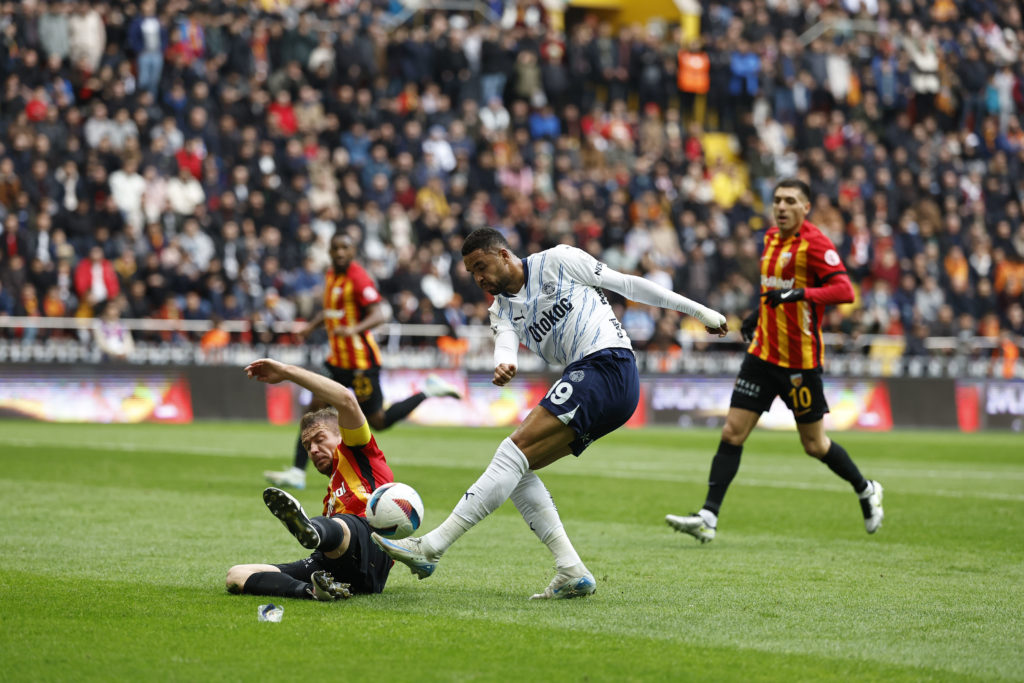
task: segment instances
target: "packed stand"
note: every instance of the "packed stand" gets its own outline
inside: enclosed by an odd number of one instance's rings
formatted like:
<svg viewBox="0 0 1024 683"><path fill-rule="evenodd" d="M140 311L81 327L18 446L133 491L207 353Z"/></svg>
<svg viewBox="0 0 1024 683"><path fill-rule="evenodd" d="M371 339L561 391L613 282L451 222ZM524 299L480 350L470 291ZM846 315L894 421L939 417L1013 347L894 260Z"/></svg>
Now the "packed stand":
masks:
<svg viewBox="0 0 1024 683"><path fill-rule="evenodd" d="M1024 106L1018 51L1024 40L1020 12L1015 2L799 2L792 0L703 3L700 40L685 41L674 23L618 29L589 15L559 33L538 2L491 6L502 27L478 15L425 13L397 23L391 2L298 2L278 14L220 0L5 3L0 18L0 315L93 316L111 299L125 318L253 321L252 341L294 341L270 331L270 323L309 318L319 304L329 238L338 229L359 235L362 260L378 281L400 323L485 323L487 303L460 263L461 239L484 224L504 229L521 254L563 242L576 244L620 270L643 275L736 317L756 302L760 248L757 238L775 179L796 174L811 183L815 197L811 218L833 237L859 289L859 303L833 311L825 328L854 342L865 333L904 335L907 354L926 353L925 337L1024 335L1024 218L1024 137L1018 113ZM631 305L620 316L637 348L676 350L680 321L673 314ZM828 32L804 47L799 37L822 20L872 19L878 32ZM705 152L708 131L735 135L737 158ZM174 341L184 335L167 332L150 338Z"/></svg>

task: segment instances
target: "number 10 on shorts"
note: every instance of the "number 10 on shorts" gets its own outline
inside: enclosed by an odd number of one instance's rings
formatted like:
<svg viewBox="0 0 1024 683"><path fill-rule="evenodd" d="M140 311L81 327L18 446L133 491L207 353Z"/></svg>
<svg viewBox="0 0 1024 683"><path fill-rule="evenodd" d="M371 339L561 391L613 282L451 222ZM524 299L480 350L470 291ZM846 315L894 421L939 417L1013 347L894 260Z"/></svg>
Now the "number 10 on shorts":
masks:
<svg viewBox="0 0 1024 683"><path fill-rule="evenodd" d="M573 386L567 381L559 380L551 387L544 398L550 398L551 402L556 405L560 405L564 403L572 396L573 390Z"/></svg>

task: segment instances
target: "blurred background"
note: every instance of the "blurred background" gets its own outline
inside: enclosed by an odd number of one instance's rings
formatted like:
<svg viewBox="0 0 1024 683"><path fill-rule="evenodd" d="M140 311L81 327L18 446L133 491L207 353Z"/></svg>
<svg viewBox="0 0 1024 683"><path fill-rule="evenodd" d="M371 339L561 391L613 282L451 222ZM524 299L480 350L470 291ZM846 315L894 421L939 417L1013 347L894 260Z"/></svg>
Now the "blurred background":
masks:
<svg viewBox="0 0 1024 683"><path fill-rule="evenodd" d="M208 418L295 420L302 400L294 391L246 387L237 368L262 355L317 368L325 355L323 332L301 343L296 333L320 307L329 238L338 230L352 234L391 311L391 321L375 332L385 354L384 395L406 395L435 370L467 392L460 412L438 401L420 406L413 419L424 423L513 424L554 378L538 359L523 353L523 381L500 391L489 384L492 361L486 297L466 274L459 253L464 236L481 225L499 228L521 255L562 243L579 246L620 271L642 275L726 313L733 330L756 303L762 231L770 225L770 190L783 177L797 176L812 186L812 219L836 244L856 287L857 302L831 309L825 322L830 429L889 429L897 426L1024 429L1024 215L1024 85L1020 67L1024 30L1019 3L1003 0L505 1L208 0L49 2L0 2L0 412L43 419L102 421L184 421ZM719 424L744 348L738 334L710 340L696 320L612 298L639 355L645 394L633 424ZM764 423L786 427L787 414L772 411Z"/></svg>

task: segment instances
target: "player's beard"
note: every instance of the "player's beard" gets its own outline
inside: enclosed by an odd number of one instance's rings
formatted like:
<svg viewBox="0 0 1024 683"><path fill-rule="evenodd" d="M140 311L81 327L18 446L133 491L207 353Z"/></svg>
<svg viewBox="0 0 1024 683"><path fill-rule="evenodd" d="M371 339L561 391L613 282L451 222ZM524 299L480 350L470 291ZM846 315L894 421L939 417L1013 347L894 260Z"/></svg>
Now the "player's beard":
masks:
<svg viewBox="0 0 1024 683"><path fill-rule="evenodd" d="M482 286L483 289L493 296L502 295L510 296L514 294L513 292L509 292L508 290L511 279L510 275L505 277L483 283L487 286Z"/></svg>
<svg viewBox="0 0 1024 683"><path fill-rule="evenodd" d="M332 458L328 458L325 460L319 459L316 457L310 457L317 471L326 476L330 476L332 472Z"/></svg>

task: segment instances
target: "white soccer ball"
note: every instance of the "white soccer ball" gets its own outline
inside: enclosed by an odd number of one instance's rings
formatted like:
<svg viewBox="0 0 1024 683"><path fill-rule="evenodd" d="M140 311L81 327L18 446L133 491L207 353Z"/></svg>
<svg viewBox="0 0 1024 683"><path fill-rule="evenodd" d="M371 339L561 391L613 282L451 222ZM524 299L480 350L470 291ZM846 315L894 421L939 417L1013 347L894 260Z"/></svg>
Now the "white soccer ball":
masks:
<svg viewBox="0 0 1024 683"><path fill-rule="evenodd" d="M382 485L375 490L367 501L365 513L367 521L373 530L381 536L392 539L400 539L410 536L418 529L423 519L424 509L420 496L411 486L395 482Z"/></svg>

